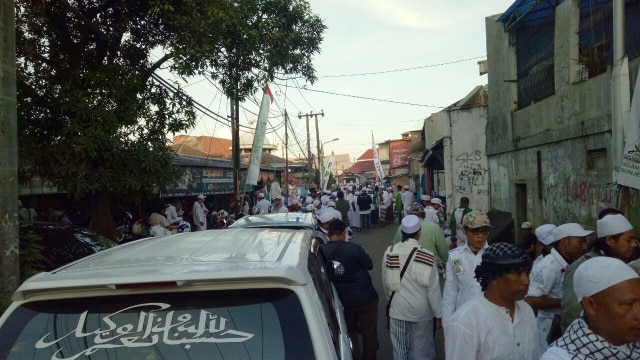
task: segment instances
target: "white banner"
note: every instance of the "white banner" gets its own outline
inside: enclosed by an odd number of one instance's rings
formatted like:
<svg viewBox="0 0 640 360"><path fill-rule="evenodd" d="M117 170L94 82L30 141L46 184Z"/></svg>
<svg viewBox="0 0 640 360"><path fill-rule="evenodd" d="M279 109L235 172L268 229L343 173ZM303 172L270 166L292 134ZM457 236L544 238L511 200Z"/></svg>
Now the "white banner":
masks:
<svg viewBox="0 0 640 360"><path fill-rule="evenodd" d="M329 161L326 166L326 167L323 172L322 177L323 180L322 189L326 189L335 160L334 152L332 151Z"/></svg>
<svg viewBox="0 0 640 360"><path fill-rule="evenodd" d="M372 134L372 148L374 160L374 165L380 181L382 181L385 176L384 171L381 164L377 150L377 148L374 140L373 133Z"/></svg>
<svg viewBox="0 0 640 360"><path fill-rule="evenodd" d="M625 140L625 144L618 179L618 184L628 186L636 189L640 189L640 80L640 71L636 80L631 106L625 126L624 130Z"/></svg>
<svg viewBox="0 0 640 360"><path fill-rule="evenodd" d="M261 157L268 120L270 105L273 101L273 97L268 86L265 86L264 93L260 108L254 136L253 144L250 163L247 173L247 177L246 184L251 185L257 185L259 172L260 172Z"/></svg>

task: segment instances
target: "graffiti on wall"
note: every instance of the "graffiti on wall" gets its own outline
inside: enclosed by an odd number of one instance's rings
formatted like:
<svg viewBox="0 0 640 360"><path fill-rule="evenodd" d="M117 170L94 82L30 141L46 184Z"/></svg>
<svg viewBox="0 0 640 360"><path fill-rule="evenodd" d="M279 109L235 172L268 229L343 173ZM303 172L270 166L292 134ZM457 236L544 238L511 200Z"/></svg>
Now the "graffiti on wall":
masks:
<svg viewBox="0 0 640 360"><path fill-rule="evenodd" d="M482 153L479 149L474 151L464 152L456 156L456 177L457 175L455 190L460 193L469 194L469 193L488 194L488 169L482 165L484 157Z"/></svg>
<svg viewBox="0 0 640 360"><path fill-rule="evenodd" d="M586 180L574 180L566 179L564 182L550 183L545 187L545 198L549 206L559 206L562 204L578 203L586 205L607 204L611 204L615 202L618 192L617 188L605 183L597 182Z"/></svg>
<svg viewBox="0 0 640 360"><path fill-rule="evenodd" d="M546 166L546 171L552 174L557 174L558 172L562 171L564 166L573 166L577 165L575 156L572 155L573 153L569 144L563 143L552 147L547 150L543 154L544 159Z"/></svg>

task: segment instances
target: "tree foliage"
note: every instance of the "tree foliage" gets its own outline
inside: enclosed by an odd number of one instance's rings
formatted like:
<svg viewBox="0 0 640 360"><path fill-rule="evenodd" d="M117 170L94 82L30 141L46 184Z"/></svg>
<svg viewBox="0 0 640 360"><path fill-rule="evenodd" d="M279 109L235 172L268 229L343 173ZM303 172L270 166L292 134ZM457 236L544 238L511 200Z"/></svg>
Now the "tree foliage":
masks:
<svg viewBox="0 0 640 360"><path fill-rule="evenodd" d="M195 125L196 116L193 101L180 90L167 85L153 72L164 66L182 76L207 75L220 82L227 94L237 94L241 100L278 74L298 74L310 81L316 80L311 57L319 52L324 26L305 0L117 0L109 1L87 0L16 0L16 37L18 61L18 117L21 180L27 181L34 176L50 181L61 190L78 197L98 193L147 193L174 180L181 171L173 165L167 134L188 130ZM235 82L239 91L233 91Z"/></svg>

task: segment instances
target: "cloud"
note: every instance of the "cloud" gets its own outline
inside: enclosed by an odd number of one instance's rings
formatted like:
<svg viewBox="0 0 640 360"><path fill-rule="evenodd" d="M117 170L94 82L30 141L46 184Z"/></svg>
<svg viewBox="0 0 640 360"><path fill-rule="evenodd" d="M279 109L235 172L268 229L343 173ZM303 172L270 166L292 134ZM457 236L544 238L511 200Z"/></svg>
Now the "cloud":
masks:
<svg viewBox="0 0 640 360"><path fill-rule="evenodd" d="M363 4L372 14L384 22L394 26L406 27L417 29L439 29L448 27L456 22L457 16L446 7L429 5L422 1L399 1L377 0L369 0Z"/></svg>

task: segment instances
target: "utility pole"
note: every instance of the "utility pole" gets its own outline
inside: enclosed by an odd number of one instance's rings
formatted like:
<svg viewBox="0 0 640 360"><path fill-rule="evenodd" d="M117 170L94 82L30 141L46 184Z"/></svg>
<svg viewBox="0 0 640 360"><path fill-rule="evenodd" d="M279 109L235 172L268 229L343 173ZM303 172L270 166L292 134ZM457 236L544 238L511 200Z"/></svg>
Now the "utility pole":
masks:
<svg viewBox="0 0 640 360"><path fill-rule="evenodd" d="M323 155L321 152L320 145L319 130L318 119L318 115L320 115L324 118L324 114L323 110L320 111L322 112L313 114L315 118L316 134L318 159L318 163L317 167L319 176L317 177L318 185L318 191L322 190L322 170L320 165L323 160L324 153Z"/></svg>
<svg viewBox="0 0 640 360"><path fill-rule="evenodd" d="M286 189L285 192L287 199L289 198L288 171L288 118L288 114L286 108L285 111L284 117L285 127L285 174L284 181Z"/></svg>
<svg viewBox="0 0 640 360"><path fill-rule="evenodd" d="M241 206L240 195L240 164L239 119L239 95L237 78L234 84L234 92L230 100L231 119L232 141L233 178L234 186L234 196L235 202L234 211L234 215L237 215Z"/></svg>
<svg viewBox="0 0 640 360"><path fill-rule="evenodd" d="M304 114L300 113L298 116L300 120L303 116L306 118L307 140L307 156L308 164L307 162L308 178L308 183L311 184L312 155L310 144L310 134L309 121L309 117L314 116L316 120L316 130L318 146L318 163L319 165L320 149L319 150L320 145L318 132L318 128L317 115L325 116L322 110L321 113L312 113ZM317 189L321 189L319 185Z"/></svg>
<svg viewBox="0 0 640 360"><path fill-rule="evenodd" d="M17 129L16 63L15 22L15 5L13 0L0 0L0 33L4 35L0 36L0 160L0 222L0 271L3 275L3 280L0 281L0 298L8 300L20 283L19 272L18 210L18 152Z"/></svg>

